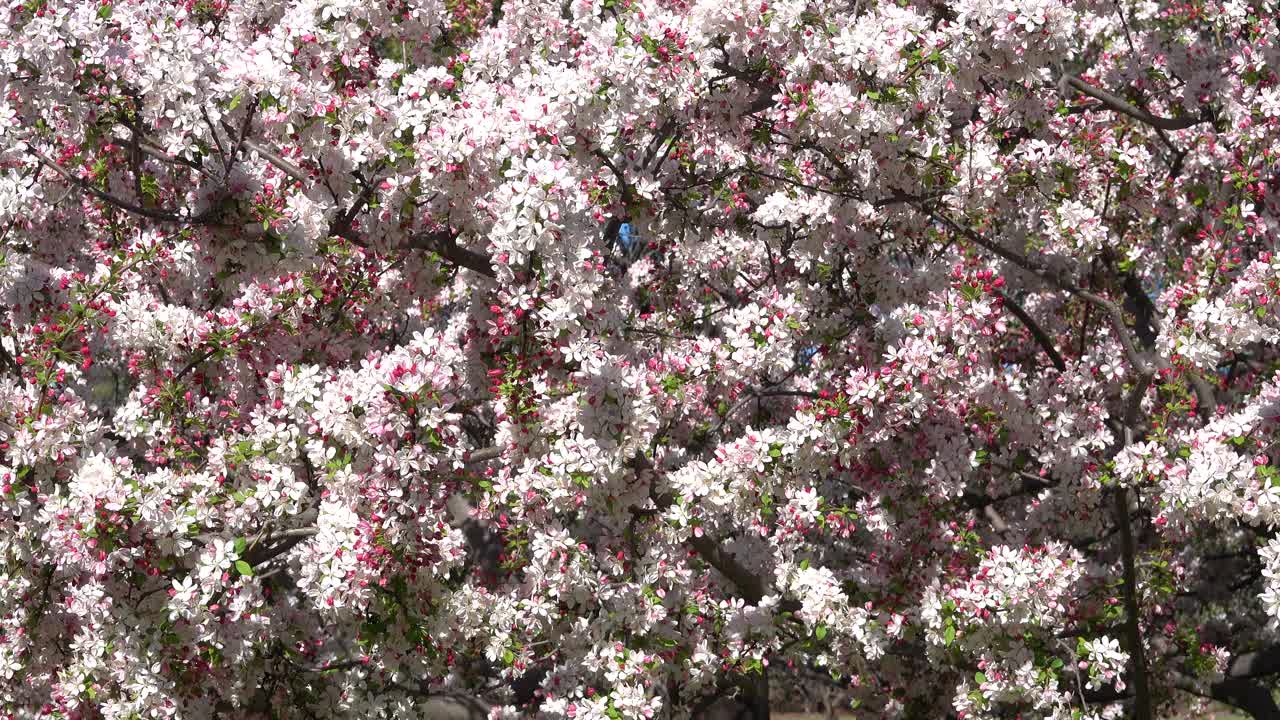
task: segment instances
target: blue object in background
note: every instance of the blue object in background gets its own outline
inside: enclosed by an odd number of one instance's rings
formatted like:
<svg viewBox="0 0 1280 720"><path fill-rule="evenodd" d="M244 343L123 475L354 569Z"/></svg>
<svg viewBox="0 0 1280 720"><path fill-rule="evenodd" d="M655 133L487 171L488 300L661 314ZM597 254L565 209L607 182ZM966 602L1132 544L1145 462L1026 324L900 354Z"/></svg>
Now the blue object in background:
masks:
<svg viewBox="0 0 1280 720"><path fill-rule="evenodd" d="M809 367L814 356L819 352L819 348L816 346L812 346L800 350L797 354L797 364L805 368Z"/></svg>
<svg viewBox="0 0 1280 720"><path fill-rule="evenodd" d="M623 222L619 227L618 232L618 241L624 252L630 252L637 242L638 238L633 232L631 225L627 222Z"/></svg>
<svg viewBox="0 0 1280 720"><path fill-rule="evenodd" d="M1158 271L1153 277L1146 280L1143 284L1147 294L1148 298L1155 302L1164 288L1164 274Z"/></svg>

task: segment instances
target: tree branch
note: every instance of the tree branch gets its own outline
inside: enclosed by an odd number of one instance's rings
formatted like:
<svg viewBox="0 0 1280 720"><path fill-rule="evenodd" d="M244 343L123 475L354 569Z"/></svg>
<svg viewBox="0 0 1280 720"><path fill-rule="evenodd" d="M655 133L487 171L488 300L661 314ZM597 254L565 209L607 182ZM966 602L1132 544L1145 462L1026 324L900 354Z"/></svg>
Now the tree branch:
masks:
<svg viewBox="0 0 1280 720"><path fill-rule="evenodd" d="M1263 685L1243 678L1229 677L1207 684L1202 681L1180 674L1175 675L1173 686L1194 695L1215 700L1244 711L1257 720L1273 720L1280 717L1280 708L1273 697L1271 689Z"/></svg>
<svg viewBox="0 0 1280 720"><path fill-rule="evenodd" d="M188 213L184 216L178 214L146 208L110 194L95 187L87 181L78 177L33 148L31 152L41 164L53 170L66 181L82 191L125 212L158 221L181 224L214 224L208 220L215 211L216 205L199 214L193 215Z"/></svg>
<svg viewBox="0 0 1280 720"><path fill-rule="evenodd" d="M136 140L138 148L141 152L165 163L183 166L198 172L204 172L203 167L197 162L173 155L156 145L144 139L136 129L129 128L133 138L127 140L117 136L113 137L111 143L123 146L131 144Z"/></svg>
<svg viewBox="0 0 1280 720"><path fill-rule="evenodd" d="M1121 540L1121 549L1123 569L1123 591L1125 611L1123 626L1131 662L1135 702L1134 715L1137 720L1153 720L1147 663L1141 633L1141 620L1137 594L1136 561L1136 550L1129 517L1127 487L1121 485L1116 488L1114 496L1114 509ZM1111 450L1113 456L1131 442L1133 426L1140 410L1141 400L1151 383L1152 373L1146 372L1141 374L1131 392L1126 404L1123 433Z"/></svg>
<svg viewBox="0 0 1280 720"><path fill-rule="evenodd" d="M1144 349L1149 351L1153 348L1161 331L1161 327L1154 304L1143 290L1141 284L1132 272L1125 272L1122 278L1122 285L1135 312L1136 318L1135 332ZM1183 372L1197 397L1197 414L1204 423L1208 423L1217 407L1217 400L1213 389L1193 367ZM1165 357L1155 356L1155 364L1159 370L1172 370L1172 365Z"/></svg>
<svg viewBox="0 0 1280 720"><path fill-rule="evenodd" d="M1280 673L1280 644L1274 644L1258 650L1240 655L1232 660L1227 675L1233 678L1247 679Z"/></svg>
<svg viewBox="0 0 1280 720"><path fill-rule="evenodd" d="M996 295L1001 298L1005 307L1026 326L1037 342L1049 357L1055 368L1060 372L1064 372L1066 368L1064 360L1053 345L1052 341L1047 334L1029 315L1019 304L1006 294L997 290Z"/></svg>
<svg viewBox="0 0 1280 720"><path fill-rule="evenodd" d="M485 255L460 247L457 243L457 234L450 231L436 231L415 236L411 240L409 246L414 248L425 249L436 253L452 264L466 268L490 278L496 278L496 273L493 268L490 259Z"/></svg>
<svg viewBox="0 0 1280 720"><path fill-rule="evenodd" d="M478 449L469 453L464 460L464 464L468 466L485 462L501 457L503 453L503 448L494 446Z"/></svg>
<svg viewBox="0 0 1280 720"><path fill-rule="evenodd" d="M1172 118L1159 117L1134 106L1118 96L1084 82L1076 76L1068 75L1063 78L1063 84L1102 102L1108 108L1161 130L1174 131L1188 128L1209 121L1209 117L1205 117L1207 109L1197 118L1188 117Z"/></svg>
<svg viewBox="0 0 1280 720"><path fill-rule="evenodd" d="M957 223L946 214L938 212L927 206L921 206L928 216L954 230L973 242L1017 266L1069 293L1077 296L1098 307L1106 313L1112 324L1126 357L1139 375L1148 375L1152 373L1148 361L1135 345L1118 306L1113 302L1090 291L1082 289L1062 273L1053 271L1043 262L1008 249Z"/></svg>
<svg viewBox="0 0 1280 720"><path fill-rule="evenodd" d="M705 535L692 537L689 543L701 558L727 578L737 587L742 598L754 605L758 604L767 592L767 586L764 580L751 572L729 553L722 549L717 541ZM675 495L669 491L656 496L651 485L650 495L656 506L656 512L661 512L674 505ZM637 453L633 461L639 469L653 470L653 466L643 454ZM633 509L633 513L646 514L641 511Z"/></svg>
<svg viewBox="0 0 1280 720"><path fill-rule="evenodd" d="M1135 548L1128 515L1128 497L1126 488L1118 487L1114 496L1116 519L1120 529L1123 564L1123 589L1125 612L1124 628L1127 648L1133 667L1132 675L1135 697L1135 720L1152 720L1152 713L1148 673L1141 635L1139 611L1136 592Z"/></svg>
<svg viewBox="0 0 1280 720"><path fill-rule="evenodd" d="M241 139L241 144L250 150L257 153L286 175L305 187L311 184L310 175L292 162L255 140L246 136ZM222 124L225 131L230 135L232 131L229 124L223 120Z"/></svg>

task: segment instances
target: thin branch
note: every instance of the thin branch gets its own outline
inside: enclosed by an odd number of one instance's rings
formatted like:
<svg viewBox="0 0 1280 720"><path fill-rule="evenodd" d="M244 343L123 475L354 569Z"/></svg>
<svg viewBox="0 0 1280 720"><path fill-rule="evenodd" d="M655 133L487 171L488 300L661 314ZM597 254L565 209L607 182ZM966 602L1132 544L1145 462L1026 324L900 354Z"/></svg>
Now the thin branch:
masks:
<svg viewBox="0 0 1280 720"><path fill-rule="evenodd" d="M224 163L224 179L229 179L232 168L246 142L251 126L260 104L255 100L249 107L241 122L241 126L236 143L231 149ZM223 126L228 128L228 137L231 133L228 124Z"/></svg>
<svg viewBox="0 0 1280 720"><path fill-rule="evenodd" d="M329 178L330 172L326 169L322 159L317 159L317 165L319 166L321 179L328 192L335 203L340 200L338 193L334 189Z"/></svg>
<svg viewBox="0 0 1280 720"><path fill-rule="evenodd" d="M203 104L200 107L202 117L209 130L212 139L221 159L223 160L224 170L224 180L228 172L230 165L226 149L223 146L217 132L217 129L208 114L207 110Z"/></svg>
<svg viewBox="0 0 1280 720"><path fill-rule="evenodd" d="M1082 708L1088 708L1088 701L1085 695L1084 683L1080 671L1077 657L1074 649L1065 640L1059 639L1057 642L1063 650L1071 654L1072 658L1070 665L1073 669L1076 681L1076 685Z"/></svg>
<svg viewBox="0 0 1280 720"><path fill-rule="evenodd" d="M600 148L592 150L592 154L602 161L605 165L617 178L619 183L622 196L622 201L625 211L629 212L634 203L634 194L630 185L624 173Z"/></svg>
<svg viewBox="0 0 1280 720"><path fill-rule="evenodd" d="M1115 303L1092 292L1082 289L1069 279L1065 273L1052 271L1044 262L1008 249L986 238L969 228L959 224L947 215L925 206L924 210L932 219L945 225L973 242L1021 268L1069 293L1075 295L1100 308L1109 318L1127 358L1139 375L1149 375L1151 371L1149 362L1137 348L1125 323L1120 309Z"/></svg>
<svg viewBox="0 0 1280 720"><path fill-rule="evenodd" d="M133 136L137 141L138 148L144 153L162 162L186 167L199 172L203 172L202 165L192 160L170 154L162 148L146 140L134 128L129 128ZM123 145L131 144L134 140L116 136L111 139L112 144Z"/></svg>
<svg viewBox="0 0 1280 720"><path fill-rule="evenodd" d="M1005 307L1026 326L1037 342L1049 357L1055 368L1060 372L1065 372L1066 368L1064 360L1053 345L1052 341L1048 335L1020 305L1005 293L997 290L996 295L1001 298Z"/></svg>
<svg viewBox="0 0 1280 720"><path fill-rule="evenodd" d="M311 183L310 175L293 163L267 147L263 144L251 138L245 137L240 141L245 147L258 154L286 175L305 187ZM224 120L223 125L229 134L231 128Z"/></svg>
<svg viewBox="0 0 1280 720"><path fill-rule="evenodd" d="M41 164L53 170L66 181L84 192L125 212L162 222L182 224L213 224L209 219L214 212L213 208L194 215L189 213L185 216L169 212L154 210L140 206L101 190L51 160L42 153L32 148L31 152Z"/></svg>

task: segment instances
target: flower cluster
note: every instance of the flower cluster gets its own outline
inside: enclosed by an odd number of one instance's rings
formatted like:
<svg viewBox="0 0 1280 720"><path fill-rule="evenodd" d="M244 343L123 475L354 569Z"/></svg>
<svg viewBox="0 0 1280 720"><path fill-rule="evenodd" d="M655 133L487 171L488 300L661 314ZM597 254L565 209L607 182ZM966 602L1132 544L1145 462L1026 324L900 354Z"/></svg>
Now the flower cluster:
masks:
<svg viewBox="0 0 1280 720"><path fill-rule="evenodd" d="M1171 4L1049 0L729 0L183 0L27 0L0 9L0 595L0 716L64 718L366 717L657 718L763 703L781 688L816 682L862 717L1070 718L1175 715L1191 689L1264 718L1258 660L1280 649L1280 385L1278 381L1280 24L1258 0Z"/></svg>

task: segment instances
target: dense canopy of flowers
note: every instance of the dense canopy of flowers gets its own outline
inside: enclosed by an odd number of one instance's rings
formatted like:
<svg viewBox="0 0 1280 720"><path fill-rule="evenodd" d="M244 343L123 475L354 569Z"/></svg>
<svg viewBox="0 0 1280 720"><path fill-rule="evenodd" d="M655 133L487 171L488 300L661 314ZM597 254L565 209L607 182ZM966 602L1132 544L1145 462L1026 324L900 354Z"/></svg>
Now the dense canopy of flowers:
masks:
<svg viewBox="0 0 1280 720"><path fill-rule="evenodd" d="M140 0L7 0L0 25L0 716L18 718L408 718L412 717L681 718L730 704L765 718L772 693L801 677L835 688L860 718L1097 718L1193 712L1210 697L1262 718L1278 716L1270 679L1280 670L1280 352L1280 26L1262 0Z"/></svg>

